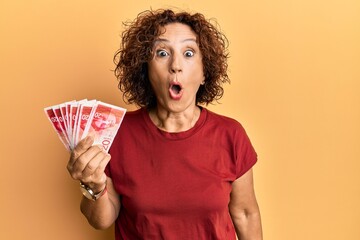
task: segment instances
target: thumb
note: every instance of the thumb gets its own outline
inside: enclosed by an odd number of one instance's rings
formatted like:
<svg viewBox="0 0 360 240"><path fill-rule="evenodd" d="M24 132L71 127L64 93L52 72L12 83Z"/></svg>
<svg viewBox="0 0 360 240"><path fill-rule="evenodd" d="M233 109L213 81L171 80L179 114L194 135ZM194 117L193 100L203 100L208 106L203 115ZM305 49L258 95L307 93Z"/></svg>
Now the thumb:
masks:
<svg viewBox="0 0 360 240"><path fill-rule="evenodd" d="M78 157L90 148L94 142L94 135L88 135L78 143L72 152L74 158L76 159Z"/></svg>

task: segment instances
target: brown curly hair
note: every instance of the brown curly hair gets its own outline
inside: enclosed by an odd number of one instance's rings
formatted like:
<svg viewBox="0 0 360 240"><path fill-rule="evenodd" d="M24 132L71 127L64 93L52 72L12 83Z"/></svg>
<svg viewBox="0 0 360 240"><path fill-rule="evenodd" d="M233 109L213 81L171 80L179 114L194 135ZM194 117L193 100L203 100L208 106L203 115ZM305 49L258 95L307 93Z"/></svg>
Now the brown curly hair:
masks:
<svg viewBox="0 0 360 240"><path fill-rule="evenodd" d="M205 78L205 84L201 85L196 95L196 104L208 104L215 100L219 100L222 96L224 91L222 87L223 83L230 82L227 72L228 46L228 41L225 35L214 25L200 13L191 14L187 12L180 12L176 13L171 9L160 10L150 10L140 13L134 21L124 23L125 29L122 35L122 42L119 50L115 53L114 60L116 67L114 72L119 82L118 87L123 93L123 99L129 103L134 103L141 107L151 108L156 106L156 97L152 89L148 76L148 62L152 59L153 55L152 48L155 41L162 33L159 28L171 23L182 23L188 25L197 34L199 47L201 52Z"/></svg>

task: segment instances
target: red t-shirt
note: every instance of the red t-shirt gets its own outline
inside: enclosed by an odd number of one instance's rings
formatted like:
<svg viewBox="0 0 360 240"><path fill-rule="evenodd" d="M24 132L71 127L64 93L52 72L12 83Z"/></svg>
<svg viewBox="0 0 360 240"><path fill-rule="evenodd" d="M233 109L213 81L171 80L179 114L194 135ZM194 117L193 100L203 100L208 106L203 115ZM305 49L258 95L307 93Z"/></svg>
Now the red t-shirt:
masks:
<svg viewBox="0 0 360 240"><path fill-rule="evenodd" d="M243 127L235 120L214 113L202 107L201 116L194 127L185 132L173 133L164 132L154 125L145 109L127 113L110 150L112 157L106 171L107 175L112 178L115 188L121 199L121 209L118 218L115 223L115 232L116 240L124 239L128 240L147 239L159 240L163 239L206 240L212 239L235 240L235 232L228 208L232 182L238 178L251 168L257 160L257 156Z"/></svg>

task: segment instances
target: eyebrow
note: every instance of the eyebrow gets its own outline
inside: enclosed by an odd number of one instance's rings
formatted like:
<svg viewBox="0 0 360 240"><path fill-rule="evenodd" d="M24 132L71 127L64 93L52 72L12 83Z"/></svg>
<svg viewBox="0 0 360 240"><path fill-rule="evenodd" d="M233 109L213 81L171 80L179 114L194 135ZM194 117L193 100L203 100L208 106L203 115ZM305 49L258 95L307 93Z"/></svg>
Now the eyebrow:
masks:
<svg viewBox="0 0 360 240"><path fill-rule="evenodd" d="M159 42L171 42L167 39L161 38L159 38L155 40L154 44L157 44ZM190 42L195 42L197 45L197 40L194 38L187 38L189 39L185 39L181 41L182 43L185 42L192 41Z"/></svg>

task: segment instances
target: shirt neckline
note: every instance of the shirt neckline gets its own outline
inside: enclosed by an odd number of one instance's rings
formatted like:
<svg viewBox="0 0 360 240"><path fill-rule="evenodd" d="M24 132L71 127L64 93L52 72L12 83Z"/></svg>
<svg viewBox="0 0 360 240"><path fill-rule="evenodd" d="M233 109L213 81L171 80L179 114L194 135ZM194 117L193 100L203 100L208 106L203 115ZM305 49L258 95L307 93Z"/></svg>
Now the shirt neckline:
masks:
<svg viewBox="0 0 360 240"><path fill-rule="evenodd" d="M181 140L190 137L195 134L198 130L200 130L204 123L205 123L207 116L207 109L199 106L201 111L200 110L200 114L199 119L198 119L193 127L185 131L177 132L168 132L158 128L152 121L146 108L141 109L144 120L148 127L151 132L157 135L170 140Z"/></svg>

